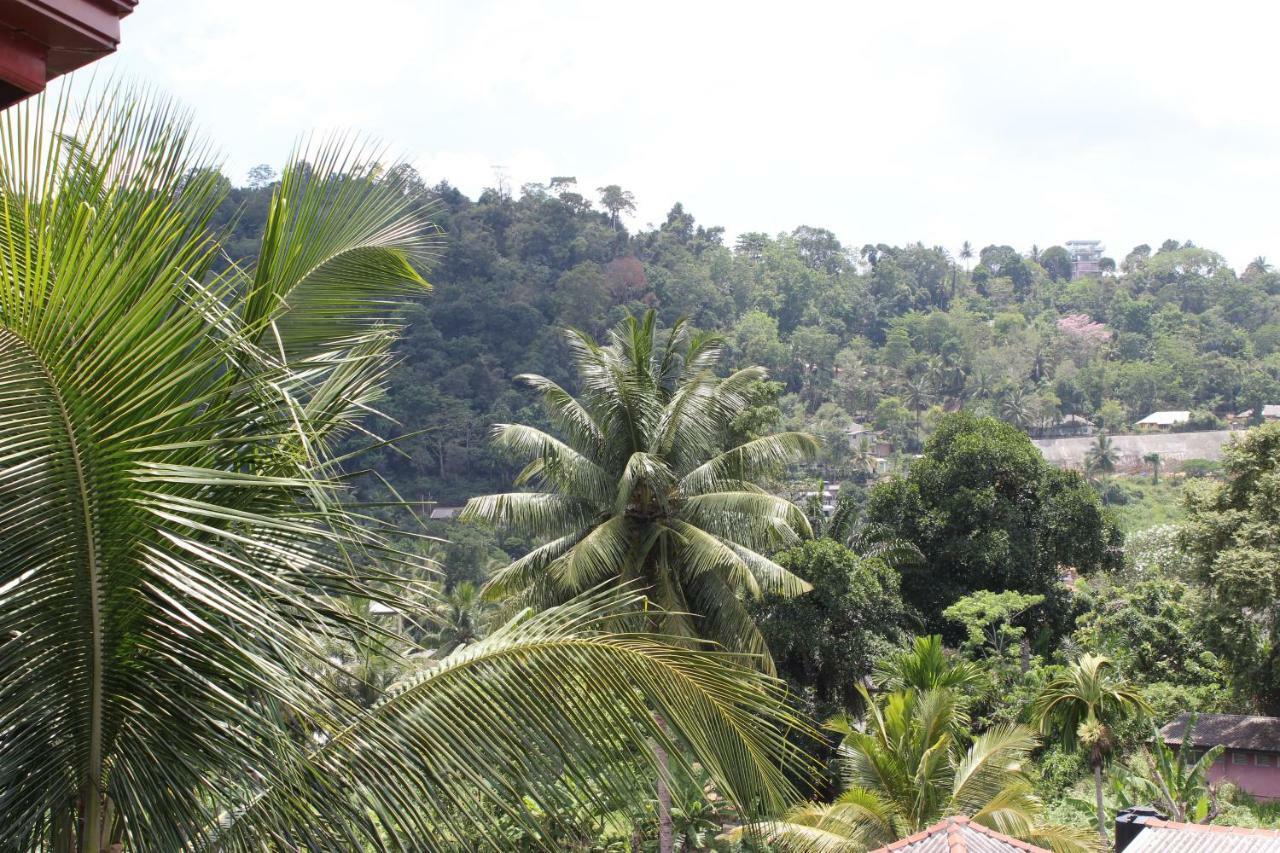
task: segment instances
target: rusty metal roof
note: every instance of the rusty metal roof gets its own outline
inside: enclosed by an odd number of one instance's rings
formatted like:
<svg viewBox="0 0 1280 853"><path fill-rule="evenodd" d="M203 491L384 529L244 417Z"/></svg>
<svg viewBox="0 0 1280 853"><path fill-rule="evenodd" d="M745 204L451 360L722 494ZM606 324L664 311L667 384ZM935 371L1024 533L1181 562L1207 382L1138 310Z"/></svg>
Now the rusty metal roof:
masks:
<svg viewBox="0 0 1280 853"><path fill-rule="evenodd" d="M1280 853L1280 831L1239 827L1190 824L1148 818L1143 823L1143 827L1125 849L1125 853Z"/></svg>
<svg viewBox="0 0 1280 853"><path fill-rule="evenodd" d="M907 853L1009 853L1014 850L1023 853L1051 853L1045 849L1005 835L970 821L966 816L949 817L920 832L885 847L878 848L870 853L885 853L903 851Z"/></svg>

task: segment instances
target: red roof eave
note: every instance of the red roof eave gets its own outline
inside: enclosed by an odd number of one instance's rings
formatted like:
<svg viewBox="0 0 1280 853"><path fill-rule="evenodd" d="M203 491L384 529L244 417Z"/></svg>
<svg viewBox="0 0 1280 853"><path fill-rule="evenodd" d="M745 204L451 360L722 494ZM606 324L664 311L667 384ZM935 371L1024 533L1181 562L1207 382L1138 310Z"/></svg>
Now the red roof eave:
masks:
<svg viewBox="0 0 1280 853"><path fill-rule="evenodd" d="M115 51L120 41L120 19L133 11L137 0L0 0L0 107L8 106L24 98L42 91L50 80L86 65Z"/></svg>

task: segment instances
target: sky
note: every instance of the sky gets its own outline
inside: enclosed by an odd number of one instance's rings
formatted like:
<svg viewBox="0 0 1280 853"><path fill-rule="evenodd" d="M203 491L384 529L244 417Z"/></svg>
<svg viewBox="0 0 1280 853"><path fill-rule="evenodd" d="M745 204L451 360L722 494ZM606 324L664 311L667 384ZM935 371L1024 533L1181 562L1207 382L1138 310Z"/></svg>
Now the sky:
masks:
<svg viewBox="0 0 1280 853"><path fill-rule="evenodd" d="M1258 254L1280 262L1280 111L1275 108L1278 5L1256 2L888 3L830 2L508 2L409 0L143 0L123 24L122 49L102 66L165 91L190 107L203 131L224 152L226 173L239 183L255 163L281 164L307 131L354 131L372 136L432 182L447 180L473 196L503 175L511 187L571 174L586 191L616 183L633 192L639 206L632 227L661 222L677 200L703 224L773 234L805 225L830 229L848 246L919 241L957 251L961 242L1010 244L1022 251L1075 239L1101 239L1118 260L1139 242L1157 245L1169 236L1219 251L1238 269Z"/></svg>

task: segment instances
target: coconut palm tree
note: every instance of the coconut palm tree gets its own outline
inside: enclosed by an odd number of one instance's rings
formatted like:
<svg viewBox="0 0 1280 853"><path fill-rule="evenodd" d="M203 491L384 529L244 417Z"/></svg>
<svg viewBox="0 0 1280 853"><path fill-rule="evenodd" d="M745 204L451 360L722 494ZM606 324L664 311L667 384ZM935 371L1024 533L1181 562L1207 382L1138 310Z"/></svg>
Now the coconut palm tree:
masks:
<svg viewBox="0 0 1280 853"><path fill-rule="evenodd" d="M873 451L868 437L864 434L850 450L850 463L854 472L865 480L871 478L877 473L879 462Z"/></svg>
<svg viewBox="0 0 1280 853"><path fill-rule="evenodd" d="M922 564L925 557L914 543L896 536L890 526L865 520L862 516L862 509L855 500L845 496L840 499L823 533L825 537L839 542L862 559L875 559L896 570L908 566Z"/></svg>
<svg viewBox="0 0 1280 853"><path fill-rule="evenodd" d="M1069 750L1083 745L1089 752L1089 761L1094 773L1096 809L1099 834L1105 845L1107 836L1102 789L1103 766L1112 746L1112 725L1134 713L1148 713L1150 708L1140 692L1114 675L1112 662L1107 657L1086 654L1045 685L1034 703L1032 711L1033 718L1043 733L1058 730L1060 742Z"/></svg>
<svg viewBox="0 0 1280 853"><path fill-rule="evenodd" d="M983 681L983 672L979 664L959 658L948 658L944 651L940 635L915 636L910 647L892 654L878 662L873 678L877 687L891 691L915 690L920 691L947 689L962 697Z"/></svg>
<svg viewBox="0 0 1280 853"><path fill-rule="evenodd" d="M944 689L893 692L876 702L862 689L869 710L860 728L840 717L827 726L842 735L839 761L847 789L832 803L800 805L778 821L762 823L743 829L739 834L757 833L776 849L789 853L857 853L905 838L951 815L969 815L974 822L1014 837L1062 851L1093 850L1090 839L1076 830L1044 823L1044 809L1024 769L1039 739L1025 726L1006 724L994 726L967 744L964 736L965 720L954 692Z"/></svg>
<svg viewBox="0 0 1280 853"><path fill-rule="evenodd" d="M1143 455L1143 461L1151 465L1152 471L1152 481L1153 485L1158 484L1160 469L1162 462L1161 454L1154 451Z"/></svg>
<svg viewBox="0 0 1280 853"><path fill-rule="evenodd" d="M488 605L481 597L479 588L468 580L457 584L453 589L443 592L434 610L435 631L433 639L437 647L437 655L447 655L459 647L475 642L483 637L486 632L486 621Z"/></svg>
<svg viewBox="0 0 1280 853"><path fill-rule="evenodd" d="M1011 385L1002 394L999 408L1002 419L1016 427L1024 429L1031 423L1034 416L1033 408L1026 390L1020 385Z"/></svg>
<svg viewBox="0 0 1280 853"><path fill-rule="evenodd" d="M739 596L802 593L809 585L765 556L812 533L803 510L761 489L754 481L784 464L814 454L817 441L803 432L771 435L725 449L721 446L732 418L746 406L751 385L765 377L763 369L749 366L721 379L715 373L722 345L717 337L692 334L682 321L660 336L653 310L638 318L629 316L612 331L605 346L578 331L567 333L584 392L577 399L548 378L528 374L519 378L540 392L548 416L564 440L528 425L505 424L495 427L494 444L527 463L516 485L535 484L539 490L471 498L461 517L501 524L542 542L493 576L485 588L489 597L511 596L538 609L567 600L601 584L621 584L639 590L654 607L647 630L671 637L711 639L730 651L748 654L765 672L774 672L767 646ZM660 849L671 850L670 795L659 785Z"/></svg>
<svg viewBox="0 0 1280 853"><path fill-rule="evenodd" d="M593 779L591 798L639 797L656 767L646 747L675 744L712 773L719 790L736 803L780 803L778 687L758 673L661 640L608 634L605 619L636 620L644 605L633 593L600 593L507 626L429 670L409 677L366 709L333 688L332 640L384 636L351 600L405 606L409 557L392 550L379 523L343 503L345 478L336 444L368 428L391 362L400 302L428 291L417 269L437 248L431 228L396 175L376 167L376 152L340 141L300 149L274 189L257 257L220 266L226 237L211 224L226 184L184 115L170 103L116 88L79 103L69 87L59 102L36 99L0 115L0 816L0 849L94 853L121 845L130 851L309 849L494 849L493 816L533 824L526 802L553 802L566 780Z"/></svg>
<svg viewBox="0 0 1280 853"><path fill-rule="evenodd" d="M1098 472L1109 473L1115 470L1118 454L1110 437L1101 433L1096 438L1094 444L1087 450L1085 461L1087 469Z"/></svg>
<svg viewBox="0 0 1280 853"><path fill-rule="evenodd" d="M969 268L969 261L975 256L970 241L966 240L962 244L959 254L960 259L965 262L964 263L967 272Z"/></svg>
<svg viewBox="0 0 1280 853"><path fill-rule="evenodd" d="M902 384L903 400L914 413L916 438L919 442L921 422L921 412L931 404L935 398L934 393L934 387L928 376L923 374L916 377L906 379Z"/></svg>
<svg viewBox="0 0 1280 853"><path fill-rule="evenodd" d="M567 333L584 391L579 400L547 378L529 374L518 378L540 392L548 415L565 440L527 425L497 425L493 439L498 448L528 462L516 484L537 484L542 490L471 498L461 518L497 523L547 541L497 572L485 587L488 597L518 595L538 607L565 600L605 582L632 584L659 607L652 630L671 636L711 638L730 650L752 654L763 669L772 671L766 647L743 605L739 594L800 593L809 587L764 555L812 533L802 509L761 489L753 480L816 452L816 440L804 433L781 433L725 449L719 445L751 384L766 375L760 367L746 367L721 380L714 373L722 348L718 338L694 335L680 322L660 339L653 310L640 318L628 317L611 332L606 346L577 331Z"/></svg>

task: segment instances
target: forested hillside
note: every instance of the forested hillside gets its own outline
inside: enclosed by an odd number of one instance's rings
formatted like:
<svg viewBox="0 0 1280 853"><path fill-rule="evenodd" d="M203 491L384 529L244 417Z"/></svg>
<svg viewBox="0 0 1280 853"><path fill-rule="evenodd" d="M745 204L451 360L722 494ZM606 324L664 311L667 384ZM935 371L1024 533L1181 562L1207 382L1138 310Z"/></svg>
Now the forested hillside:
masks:
<svg viewBox="0 0 1280 853"><path fill-rule="evenodd" d="M414 313L386 409L408 431L426 430L381 455L381 470L406 498L450 505L508 483L513 471L487 448L488 427L495 422L537 422L538 415L512 378L528 371L567 381L568 360L560 329L568 325L598 335L628 311L654 307L665 325L681 317L728 336L733 362L761 364L779 384L776 410L763 403L752 416L829 437L824 473L834 477L857 462L840 436L854 418L887 433L898 451L916 451L937 407L965 407L1028 429L1077 413L1114 432L1156 409L1193 409L1193 426L1213 426L1225 415L1280 400L1280 276L1260 257L1238 274L1215 252L1175 238L1135 247L1103 262L1103 276L1072 281L1064 247L886 245L857 242L875 235L837 235L812 225L784 234L747 233L728 241L722 228L701 224L677 202L657 228L630 230L633 195L615 186L594 190L563 177L510 192L490 189L474 201L445 182L430 187L411 174L411 186L444 233L444 248L430 279L436 290ZM239 210L234 245L250 245L262 227L273 174L263 166L229 198L223 216Z"/></svg>

